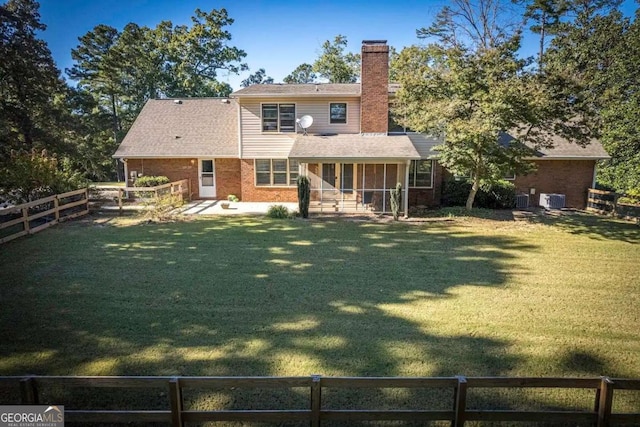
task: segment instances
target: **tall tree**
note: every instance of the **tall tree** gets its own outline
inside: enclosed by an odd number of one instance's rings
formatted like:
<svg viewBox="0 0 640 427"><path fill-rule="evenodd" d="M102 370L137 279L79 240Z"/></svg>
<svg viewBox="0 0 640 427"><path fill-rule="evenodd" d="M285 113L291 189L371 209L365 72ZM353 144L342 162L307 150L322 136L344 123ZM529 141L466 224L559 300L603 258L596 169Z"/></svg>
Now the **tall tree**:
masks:
<svg viewBox="0 0 640 427"><path fill-rule="evenodd" d="M230 32L224 29L235 21L228 16L227 10L223 8L219 10L214 9L208 13L196 8L191 27L183 25L174 27L168 48L168 61L167 65L171 79L170 96L227 96L231 91L231 87L227 84L218 80L218 72L223 71L236 74L248 69L246 64L242 62L246 55L244 51L228 44L232 37Z"/></svg>
<svg viewBox="0 0 640 427"><path fill-rule="evenodd" d="M46 195L77 184L78 175L72 169L74 159L78 159L74 129L78 122L75 112L69 103L71 96L70 90L61 78L46 43L37 37L37 32L45 30L45 25L40 22L39 4L32 0L10 0L0 6L0 96L0 187L0 198L20 203L40 195Z"/></svg>
<svg viewBox="0 0 640 427"><path fill-rule="evenodd" d="M247 87L256 84L273 84L274 81L272 77L266 76L266 72L265 69L261 68L259 70L252 74L246 79L241 82L241 87Z"/></svg>
<svg viewBox="0 0 640 427"><path fill-rule="evenodd" d="M206 12L196 9L191 25L174 26L170 21L163 21L154 28L129 23L121 31L106 25L99 25L80 38L78 46L72 50L73 67L67 70L68 76L77 82L78 91L73 98L81 123L74 129L87 147L94 146L97 152L107 156L101 159L91 157L91 175L101 173L97 165L108 166L112 153L127 131L148 99L158 97L209 96L227 96L232 90L229 84L218 79L219 72L237 73L248 68L242 61L247 53L229 44L232 35L224 28L234 23L225 9ZM110 132L105 132L105 115L110 118ZM85 95L93 96L94 104L89 102ZM99 138L109 138L100 143Z"/></svg>
<svg viewBox="0 0 640 427"><path fill-rule="evenodd" d="M328 40L323 43L321 53L317 60L313 63L313 71L318 73L319 77L327 79L331 83L353 83L357 81L360 74L360 55L349 52L344 52L348 44L347 38L342 35L337 35L332 42Z"/></svg>
<svg viewBox="0 0 640 427"><path fill-rule="evenodd" d="M62 144L58 131L64 128L64 122L59 122L61 108L65 95L66 87L59 74L46 43L37 37L37 32L47 28L40 22L39 5L35 0L10 0L0 6L0 74L0 139L0 163L7 160L12 149L25 150L48 148L52 150L66 149Z"/></svg>
<svg viewBox="0 0 640 427"><path fill-rule="evenodd" d="M633 22L619 12L620 0L572 0L569 4L569 19L565 20L545 55L546 68L545 73L550 78L560 78L564 83L560 93L592 129L612 158L599 168L598 183L622 191L640 187L640 126L637 117L640 112L640 73L637 66L640 61L640 31L637 11Z"/></svg>
<svg viewBox="0 0 640 427"><path fill-rule="evenodd" d="M101 24L79 38L80 44L70 52L75 63L71 69L67 69L67 75L73 80L77 80L79 88L85 89L94 95L99 104L110 112L114 140L122 129L120 118L120 96L124 94L122 79L123 58L116 52L115 46L120 36L119 31L113 27Z"/></svg>
<svg viewBox="0 0 640 427"><path fill-rule="evenodd" d="M470 176L472 186L466 204L467 209L471 209L477 192L483 184L489 184L501 179L507 172L514 171L521 173L530 169L531 165L523 159L529 152L524 143L542 144L549 141L544 132L532 132L533 126L542 124L545 111L539 107L545 104L545 89L526 71L527 61L518 58L517 52L520 45L520 35L518 31L507 32L509 26L499 22L499 2L495 0L482 1L476 5L469 0L454 0L453 5L442 10L431 27L418 30L419 37L432 37L436 40L425 47L415 46L403 49L394 65L401 87L397 94L394 112L398 122L417 131L446 136L443 144L439 146L441 163L455 174ZM501 132L522 129L509 144L501 143Z"/></svg>
<svg viewBox="0 0 640 427"><path fill-rule="evenodd" d="M569 5L569 14L573 19L562 23L548 50L544 57L545 64L545 77L555 89L559 100L558 104L571 112L571 119L581 121L596 137L601 135L602 123L601 111L608 95L608 71L619 58L616 47L621 43L626 25L620 12L616 10L619 0L573 0Z"/></svg>
<svg viewBox="0 0 640 427"><path fill-rule="evenodd" d="M610 94L609 101L602 112L603 122L603 144L612 158L600 168L599 181L608 186L621 191L640 190L640 122L638 118L640 114L640 54L640 10L636 10L635 18L629 25L622 41L618 46L616 58L609 72L609 80L608 90Z"/></svg>
<svg viewBox="0 0 640 427"><path fill-rule="evenodd" d="M313 70L313 65L306 63L301 64L287 76L283 79L284 83L291 84L297 84L314 83L317 77Z"/></svg>
<svg viewBox="0 0 640 427"><path fill-rule="evenodd" d="M544 52L549 36L557 34L561 26L561 19L567 12L569 8L568 0L516 0L514 2L525 6L524 20L533 22L529 29L533 32L539 34L538 70L541 72L544 61Z"/></svg>

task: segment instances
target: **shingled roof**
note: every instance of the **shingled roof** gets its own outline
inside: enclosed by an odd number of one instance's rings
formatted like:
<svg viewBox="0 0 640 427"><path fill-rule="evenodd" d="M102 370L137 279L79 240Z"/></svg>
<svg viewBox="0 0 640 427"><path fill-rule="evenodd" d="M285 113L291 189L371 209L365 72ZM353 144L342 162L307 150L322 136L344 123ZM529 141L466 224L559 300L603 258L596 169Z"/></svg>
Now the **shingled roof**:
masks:
<svg viewBox="0 0 640 427"><path fill-rule="evenodd" d="M590 140L589 143L584 146L574 143L558 135L553 135L549 137L549 141L552 145L552 147L534 149L536 148L531 147L532 151L531 159L542 160L546 159L549 160L575 159L594 160L608 159L610 157L599 141L595 139ZM515 138L507 133L501 133L499 137L500 143L506 145Z"/></svg>
<svg viewBox="0 0 640 427"><path fill-rule="evenodd" d="M236 101L220 98L187 98L182 100L173 99L151 100L147 102L114 155L117 158L163 158L208 157L238 157L238 117Z"/></svg>
<svg viewBox="0 0 640 427"><path fill-rule="evenodd" d="M330 96L359 97L361 94L361 87L360 83L333 83L289 84L277 83L275 84L257 84L239 90L232 93L231 96L240 98L245 97L324 97ZM389 93L395 93L398 88L397 84L391 83L389 86Z"/></svg>
<svg viewBox="0 0 640 427"><path fill-rule="evenodd" d="M289 158L305 161L353 160L364 161L405 161L411 159L419 159L420 155L409 138L405 135L369 136L358 134L339 134L335 135L301 135L297 137L289 154Z"/></svg>

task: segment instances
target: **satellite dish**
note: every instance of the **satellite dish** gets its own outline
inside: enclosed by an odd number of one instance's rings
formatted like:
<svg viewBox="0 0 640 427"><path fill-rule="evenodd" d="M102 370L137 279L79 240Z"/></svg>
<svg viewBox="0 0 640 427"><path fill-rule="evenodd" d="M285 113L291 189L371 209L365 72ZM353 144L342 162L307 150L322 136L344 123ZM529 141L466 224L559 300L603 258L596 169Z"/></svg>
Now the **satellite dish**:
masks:
<svg viewBox="0 0 640 427"><path fill-rule="evenodd" d="M300 118L295 120L298 124L303 130L303 135L307 135L307 130L313 123L313 117L309 115L305 115Z"/></svg>

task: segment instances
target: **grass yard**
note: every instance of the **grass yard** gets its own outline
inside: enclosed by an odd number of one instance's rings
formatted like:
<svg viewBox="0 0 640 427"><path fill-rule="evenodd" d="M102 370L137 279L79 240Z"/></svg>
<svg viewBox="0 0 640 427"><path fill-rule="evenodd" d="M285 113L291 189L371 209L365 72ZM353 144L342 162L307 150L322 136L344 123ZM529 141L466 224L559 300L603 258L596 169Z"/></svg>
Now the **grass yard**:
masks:
<svg viewBox="0 0 640 427"><path fill-rule="evenodd" d="M0 375L40 374L55 375L243 375L453 376L593 376L604 375L640 378L640 227L632 224L584 215L574 215L533 223L466 218L417 224L360 222L338 219L292 220L234 217L154 224L132 224L123 219L99 222L92 218L58 226L44 232L0 246ZM230 404L227 394L204 400L223 407ZM274 405L297 398L268 394ZM547 396L536 400L563 407Z"/></svg>

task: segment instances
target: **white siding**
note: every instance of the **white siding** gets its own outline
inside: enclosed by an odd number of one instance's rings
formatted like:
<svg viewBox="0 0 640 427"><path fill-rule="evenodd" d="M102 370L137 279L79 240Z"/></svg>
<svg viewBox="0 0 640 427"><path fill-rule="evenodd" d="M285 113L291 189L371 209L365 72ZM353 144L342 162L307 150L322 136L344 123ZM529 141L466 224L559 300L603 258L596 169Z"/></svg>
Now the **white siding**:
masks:
<svg viewBox="0 0 640 427"><path fill-rule="evenodd" d="M355 134L360 133L360 98L337 98L309 99L297 99L293 98L279 99L241 100L240 106L241 112L242 158L283 158L287 156L297 136L302 132L298 129L297 133L276 133L262 132L261 121L261 104L266 103L296 103L296 117L299 118L305 115L313 116L313 124L308 130L308 134L334 133L347 134ZM329 124L329 104L333 102L347 102L347 124Z"/></svg>

